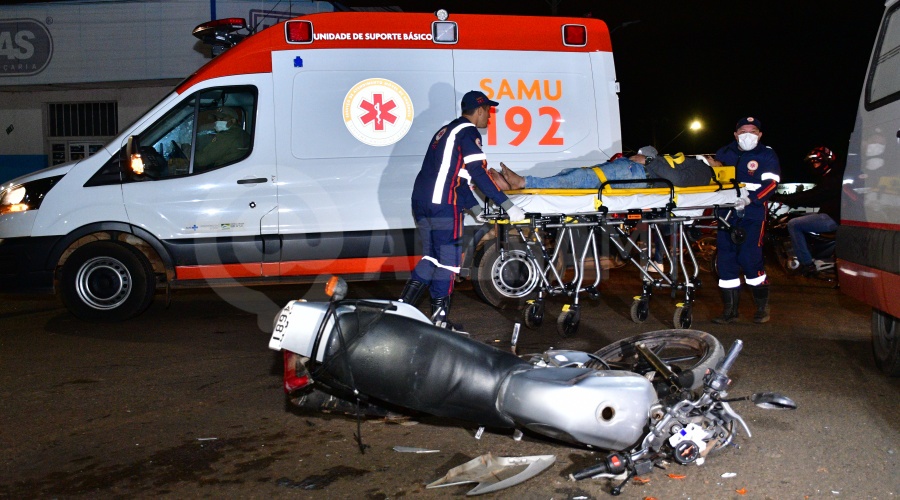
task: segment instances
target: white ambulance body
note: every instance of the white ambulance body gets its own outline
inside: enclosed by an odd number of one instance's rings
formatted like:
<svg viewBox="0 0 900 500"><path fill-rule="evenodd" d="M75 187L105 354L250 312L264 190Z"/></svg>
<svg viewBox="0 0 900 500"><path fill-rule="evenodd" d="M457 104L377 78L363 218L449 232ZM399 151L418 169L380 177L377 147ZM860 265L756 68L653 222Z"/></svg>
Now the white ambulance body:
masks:
<svg viewBox="0 0 900 500"><path fill-rule="evenodd" d="M300 17L248 37L204 66L98 153L79 162L40 171L7 183L0 199L0 283L6 291L59 291L72 313L87 319L124 319L140 313L150 303L156 286L174 287L303 282L336 273L352 280L405 277L419 259L410 207L411 189L429 141L438 128L458 116L462 94L476 88L500 103L483 140L489 162L540 175L601 162L622 148L613 58L606 24L593 19L455 15L442 22L430 14L392 13L324 13ZM207 164L204 148L229 139L214 128L234 116L241 138L233 156Z"/></svg>
<svg viewBox="0 0 900 500"><path fill-rule="evenodd" d="M860 100L856 122L850 139L842 199L841 224L838 230L836 252L841 290L873 307L872 326L875 359L879 367L888 374L900 377L900 247L900 0L889 0L871 58Z"/></svg>

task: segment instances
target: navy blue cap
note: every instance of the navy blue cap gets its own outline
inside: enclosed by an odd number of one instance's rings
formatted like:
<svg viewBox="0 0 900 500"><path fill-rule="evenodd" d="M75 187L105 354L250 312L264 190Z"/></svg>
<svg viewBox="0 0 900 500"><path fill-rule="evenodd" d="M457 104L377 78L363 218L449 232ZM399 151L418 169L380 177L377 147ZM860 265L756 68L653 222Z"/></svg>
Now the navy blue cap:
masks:
<svg viewBox="0 0 900 500"><path fill-rule="evenodd" d="M739 129L745 125L752 125L757 127L762 132L762 125L760 120L751 116L752 117L746 117L739 120L736 125L735 130Z"/></svg>
<svg viewBox="0 0 900 500"><path fill-rule="evenodd" d="M483 92L474 90L466 93L463 97L461 103L461 110L465 112L466 111L487 105L494 106L499 106L498 102L490 100Z"/></svg>

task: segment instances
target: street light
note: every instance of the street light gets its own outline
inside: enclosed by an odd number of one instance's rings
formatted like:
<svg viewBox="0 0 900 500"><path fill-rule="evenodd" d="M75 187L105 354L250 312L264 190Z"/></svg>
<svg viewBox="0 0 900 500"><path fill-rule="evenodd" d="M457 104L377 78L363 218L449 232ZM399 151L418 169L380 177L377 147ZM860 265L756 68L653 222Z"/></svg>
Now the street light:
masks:
<svg viewBox="0 0 900 500"><path fill-rule="evenodd" d="M664 146L663 146L662 150L665 151L668 146L676 139L686 131L689 129L694 132L698 131L702 129L702 122L697 119L693 119L688 126L683 129L675 136Z"/></svg>

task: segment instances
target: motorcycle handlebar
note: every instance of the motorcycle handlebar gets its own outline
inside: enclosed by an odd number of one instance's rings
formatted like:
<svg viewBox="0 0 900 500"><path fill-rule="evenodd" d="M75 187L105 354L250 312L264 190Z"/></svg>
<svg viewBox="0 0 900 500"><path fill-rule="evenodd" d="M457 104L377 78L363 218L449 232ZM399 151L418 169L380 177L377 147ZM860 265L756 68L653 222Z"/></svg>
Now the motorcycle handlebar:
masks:
<svg viewBox="0 0 900 500"><path fill-rule="evenodd" d="M720 365L719 369L717 371L724 375L730 370L737 358L743 346L743 342L739 339L734 342L734 343Z"/></svg>

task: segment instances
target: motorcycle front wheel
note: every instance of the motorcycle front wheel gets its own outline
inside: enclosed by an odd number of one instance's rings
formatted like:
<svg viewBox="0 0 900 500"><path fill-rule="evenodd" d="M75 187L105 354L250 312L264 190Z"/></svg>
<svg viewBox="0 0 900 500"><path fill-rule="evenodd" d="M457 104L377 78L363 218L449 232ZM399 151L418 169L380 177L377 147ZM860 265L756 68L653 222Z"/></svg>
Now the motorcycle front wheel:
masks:
<svg viewBox="0 0 900 500"><path fill-rule="evenodd" d="M725 353L721 343L711 334L697 330L683 329L671 329L648 332L621 340L595 352L594 355L604 361L610 369L631 371L645 376L655 370L637 351L635 346L643 344L653 352L677 374L680 384L684 389L695 390L703 386L703 377L708 369L715 368L724 357ZM664 382L659 374L655 374L652 382Z"/></svg>

